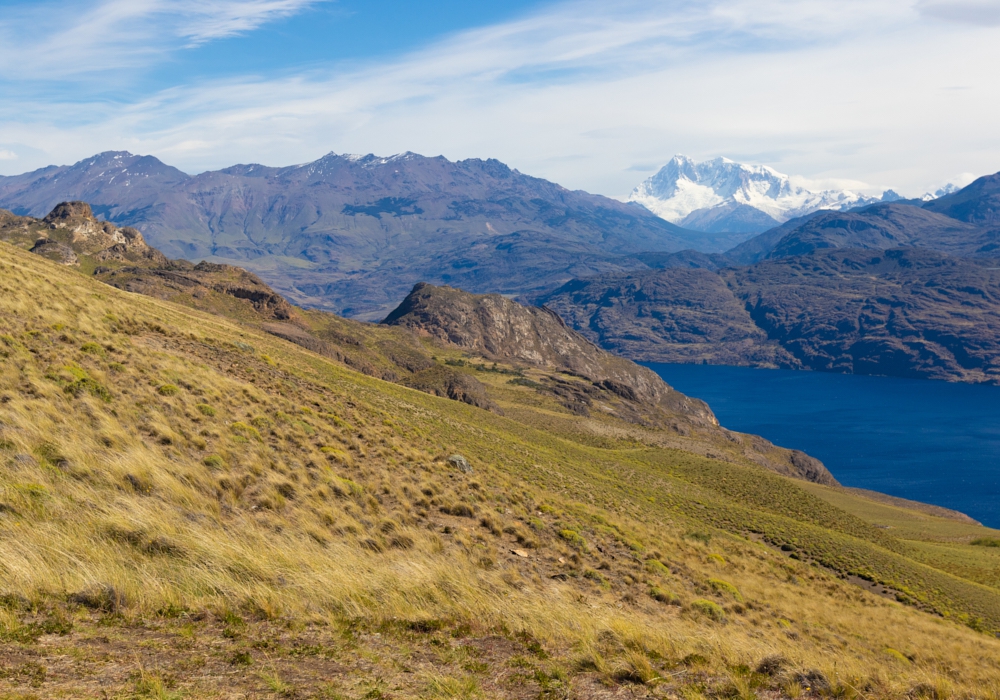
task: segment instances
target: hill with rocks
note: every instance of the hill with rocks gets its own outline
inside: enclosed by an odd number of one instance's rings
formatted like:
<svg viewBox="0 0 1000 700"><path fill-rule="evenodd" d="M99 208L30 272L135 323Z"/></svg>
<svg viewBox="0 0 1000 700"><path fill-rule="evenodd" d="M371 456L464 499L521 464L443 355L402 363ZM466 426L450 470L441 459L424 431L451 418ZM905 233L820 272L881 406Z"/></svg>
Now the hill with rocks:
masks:
<svg viewBox="0 0 1000 700"><path fill-rule="evenodd" d="M552 287L572 277L643 268L628 253L703 247L717 252L731 245L726 238L682 229L639 207L559 186L515 171L496 160L451 161L408 153L387 158L330 154L314 162L283 168L244 164L191 177L151 157L109 151L69 166L55 166L18 176L0 177L0 205L22 215L45 216L58 201L87 200L99 216L117 225L139 228L152 245L171 257L239 265L252 270L294 303L370 320L382 319L418 281L452 284L473 291L521 295Z"/></svg>
<svg viewBox="0 0 1000 700"><path fill-rule="evenodd" d="M686 397L665 384L655 373L600 349L566 326L555 314L523 306L496 295L481 296L420 282L381 326L352 321L321 311L296 308L252 273L234 266L170 259L143 243L142 253L116 259L112 254L121 235L113 225L97 220L85 202L61 203L43 220L0 213L0 239L49 258L43 236L59 231L73 260L59 260L120 289L222 315L294 343L370 376L503 414L502 400L467 367L468 361L437 362L418 339L432 337L441 348L460 349L485 368L485 362L511 362L517 369L501 374L575 416L592 417L594 413L621 423L669 430L678 435L706 438L699 451L712 452L712 442L735 440L743 457L774 471L830 484L837 483L820 462L799 452L781 449L756 436L739 436L721 428L705 402ZM62 228L52 229L54 220L74 233L68 239ZM80 234L98 230L103 237Z"/></svg>
<svg viewBox="0 0 1000 700"><path fill-rule="evenodd" d="M122 242L76 204L48 222L3 214L0 272L0 684L11 697L492 697L850 697L977 696L1000 683L1000 592L993 547L1000 533L948 512L841 488L800 455L718 427L705 406L657 384L640 396L647 375L601 353L546 313L440 287L419 286L387 324L368 324L293 306L260 281L235 268L164 261L153 255L101 255ZM43 233L72 250L77 262L30 252ZM461 396L476 381L486 403ZM468 333L457 333L453 320L469 313ZM458 376L454 394L434 390ZM513 332L532 353L507 344Z"/></svg>

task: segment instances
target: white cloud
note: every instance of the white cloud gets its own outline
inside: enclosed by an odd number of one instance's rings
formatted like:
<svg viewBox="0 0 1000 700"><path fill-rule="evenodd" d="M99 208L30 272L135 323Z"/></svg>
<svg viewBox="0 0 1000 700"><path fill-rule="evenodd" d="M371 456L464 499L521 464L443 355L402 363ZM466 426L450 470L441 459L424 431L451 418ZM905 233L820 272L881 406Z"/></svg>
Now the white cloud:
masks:
<svg viewBox="0 0 1000 700"><path fill-rule="evenodd" d="M49 80L98 74L104 79L110 71L130 71L165 60L170 51L251 31L269 22L292 15L328 0L101 0L84 4L75 1L59 0L11 8L0 19L0 42L4 47L0 60L0 76L9 79L33 78ZM61 20L52 30L54 16ZM44 26L46 31L25 31Z"/></svg>
<svg viewBox="0 0 1000 700"><path fill-rule="evenodd" d="M0 150L0 161L16 160L18 157L18 155L12 151L8 150Z"/></svg>
<svg viewBox="0 0 1000 700"><path fill-rule="evenodd" d="M271 21L293 15L324 0L214 0L207 2L203 0L189 1L183 2L172 2L162 7L163 13L183 18L178 24L178 34L197 43L247 32Z"/></svg>
<svg viewBox="0 0 1000 700"><path fill-rule="evenodd" d="M929 17L955 22L966 23L979 26L1000 26L1000 1L996 0L922 0L916 4L920 12Z"/></svg>
<svg viewBox="0 0 1000 700"><path fill-rule="evenodd" d="M237 79L182 86L125 104L54 105L46 101L0 107L0 137L12 143L45 144L52 161L64 162L113 147L154 154L190 172L242 162L284 164L308 161L328 151L391 153L408 150L451 157L497 157L524 171L568 185L614 195L626 194L644 175L633 170L635 164L661 163L678 151L699 159L732 154L760 154L763 163L815 180L849 180L918 194L952 172L1000 170L1000 136L996 132L1000 92L992 67L1000 64L1000 41L994 28L929 19L925 9L899 0L721 0L678 2L567 3L511 22L459 34L403 58L359 67L334 66L274 80ZM215 3L220 26L237 27Z"/></svg>

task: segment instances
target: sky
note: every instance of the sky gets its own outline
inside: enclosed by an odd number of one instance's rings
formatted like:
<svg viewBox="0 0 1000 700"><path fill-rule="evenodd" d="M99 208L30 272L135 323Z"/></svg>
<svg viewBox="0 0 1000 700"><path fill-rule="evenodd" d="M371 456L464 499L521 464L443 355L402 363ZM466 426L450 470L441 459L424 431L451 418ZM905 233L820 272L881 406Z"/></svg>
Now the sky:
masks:
<svg viewBox="0 0 1000 700"><path fill-rule="evenodd" d="M239 163L286 165L312 161L330 152L387 155L407 151L453 158L496 158L523 172L576 188L620 198L677 153L703 160L720 156L773 167L809 187L846 187L871 193L891 187L908 197L1000 170L1000 0L573 0L476 0L0 0L0 175L16 174L52 164L68 164L109 149L152 155L191 174Z"/></svg>

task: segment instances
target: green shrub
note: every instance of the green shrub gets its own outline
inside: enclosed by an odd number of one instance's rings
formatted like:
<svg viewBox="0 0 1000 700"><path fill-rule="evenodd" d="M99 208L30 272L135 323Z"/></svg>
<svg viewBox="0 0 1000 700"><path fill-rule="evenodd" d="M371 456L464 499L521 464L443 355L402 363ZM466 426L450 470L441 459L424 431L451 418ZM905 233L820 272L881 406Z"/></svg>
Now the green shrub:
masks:
<svg viewBox="0 0 1000 700"><path fill-rule="evenodd" d="M99 344L95 342L87 342L80 347L81 351L87 353L101 356L105 356L105 351L103 347Z"/></svg>
<svg viewBox="0 0 1000 700"><path fill-rule="evenodd" d="M681 604L679 598L670 591L653 586L649 590L649 594L651 597L659 602L671 605L679 606Z"/></svg>
<svg viewBox="0 0 1000 700"><path fill-rule="evenodd" d="M65 392L79 398L83 393L88 393L106 403L110 403L112 399L112 395L108 389L93 379L85 376L67 385L64 389Z"/></svg>
<svg viewBox="0 0 1000 700"><path fill-rule="evenodd" d="M587 544L585 539L580 534L573 530L569 529L563 529L559 531L559 536L570 544L578 549L583 550L587 550Z"/></svg>
<svg viewBox="0 0 1000 700"><path fill-rule="evenodd" d="M250 424L259 430L266 430L270 428L273 424L271 420L265 416L258 416L251 419Z"/></svg>
<svg viewBox="0 0 1000 700"><path fill-rule="evenodd" d="M661 561L654 559L646 560L645 567L649 573L660 575L666 575L670 573L669 569Z"/></svg>
<svg viewBox="0 0 1000 700"><path fill-rule="evenodd" d="M714 602L703 599L699 599L691 602L691 608L715 621L720 622L724 621L725 615L721 606Z"/></svg>
<svg viewBox="0 0 1000 700"><path fill-rule="evenodd" d="M214 417L216 414L216 410L211 406L207 404L198 404L196 407L199 412L208 417Z"/></svg>
<svg viewBox="0 0 1000 700"><path fill-rule="evenodd" d="M714 591L720 594L731 596L736 600L742 602L743 600L742 596L736 587L729 583L718 579L709 579L707 583Z"/></svg>
<svg viewBox="0 0 1000 700"><path fill-rule="evenodd" d="M975 546L990 547L1000 547L1000 539L994 538L976 538L978 539L972 540L970 544Z"/></svg>
<svg viewBox="0 0 1000 700"><path fill-rule="evenodd" d="M908 665L910 664L910 660L904 654L897 650L892 648L887 647L884 651L888 655L896 660Z"/></svg>
<svg viewBox="0 0 1000 700"><path fill-rule="evenodd" d="M208 456L203 459L203 464L211 469L222 469L225 465L224 460L219 456L214 454Z"/></svg>
<svg viewBox="0 0 1000 700"><path fill-rule="evenodd" d="M174 396L179 392L179 388L175 385L171 384L165 384L158 387L157 391L160 395L165 396Z"/></svg>
<svg viewBox="0 0 1000 700"><path fill-rule="evenodd" d="M256 428L242 422L235 422L230 425L230 430L235 434L246 439L253 439L258 441L262 440L261 436Z"/></svg>

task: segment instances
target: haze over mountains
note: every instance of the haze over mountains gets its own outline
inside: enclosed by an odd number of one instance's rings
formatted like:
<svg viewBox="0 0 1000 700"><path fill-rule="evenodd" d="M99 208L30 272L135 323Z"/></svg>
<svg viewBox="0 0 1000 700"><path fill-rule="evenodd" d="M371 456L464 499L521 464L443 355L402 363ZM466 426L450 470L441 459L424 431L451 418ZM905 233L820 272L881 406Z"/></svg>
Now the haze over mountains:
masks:
<svg viewBox="0 0 1000 700"><path fill-rule="evenodd" d="M643 265L625 255L651 250L674 251L693 247L721 252L729 239L685 230L642 208L600 196L570 191L548 181L526 176L495 160L450 161L407 153L389 158L330 154L312 163L281 168L244 164L191 177L151 157L111 151L69 166L53 166L19 176L0 178L0 206L21 214L45 216L58 201L87 200L96 213L119 225L138 227L153 245L169 256L236 263L254 270L293 301L361 318L379 319L395 306L417 281L449 283L469 290L521 294L546 289L577 276L626 271Z"/></svg>

